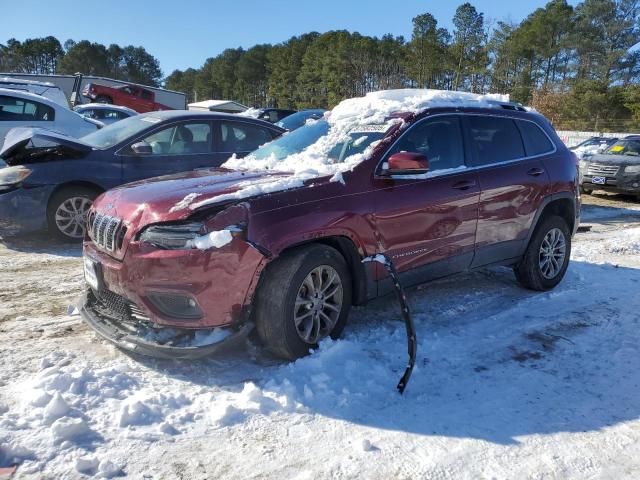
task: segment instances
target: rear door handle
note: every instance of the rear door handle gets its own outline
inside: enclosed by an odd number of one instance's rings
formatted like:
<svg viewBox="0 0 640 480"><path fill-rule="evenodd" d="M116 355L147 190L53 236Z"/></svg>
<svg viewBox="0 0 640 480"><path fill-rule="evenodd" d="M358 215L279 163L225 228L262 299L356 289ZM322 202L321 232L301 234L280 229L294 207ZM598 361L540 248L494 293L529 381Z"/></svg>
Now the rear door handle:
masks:
<svg viewBox="0 0 640 480"><path fill-rule="evenodd" d="M541 175L544 173L544 169L536 167L532 168L527 172L528 175L536 177Z"/></svg>
<svg viewBox="0 0 640 480"><path fill-rule="evenodd" d="M452 188L460 190L467 190L472 187L476 186L476 181L474 180L464 180L456 183L452 186Z"/></svg>

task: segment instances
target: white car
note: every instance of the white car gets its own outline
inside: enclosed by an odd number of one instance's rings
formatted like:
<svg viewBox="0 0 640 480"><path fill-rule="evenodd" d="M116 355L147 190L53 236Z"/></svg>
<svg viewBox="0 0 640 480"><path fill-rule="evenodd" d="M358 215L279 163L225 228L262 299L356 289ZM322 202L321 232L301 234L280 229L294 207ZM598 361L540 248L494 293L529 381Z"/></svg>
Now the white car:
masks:
<svg viewBox="0 0 640 480"><path fill-rule="evenodd" d="M49 99L64 107L69 107L69 103L62 89L53 83L21 79L10 77L0 77L0 89L3 88L27 92L39 95Z"/></svg>
<svg viewBox="0 0 640 480"><path fill-rule="evenodd" d="M109 104L99 103L89 103L76 106L73 110L83 116L97 120L107 125L138 114L136 111L127 107Z"/></svg>
<svg viewBox="0 0 640 480"><path fill-rule="evenodd" d="M49 99L42 96L22 91L0 88L0 144L4 143L4 139L9 130L18 127L40 127L77 138L81 137L102 128L103 124L98 121L85 117Z"/></svg>

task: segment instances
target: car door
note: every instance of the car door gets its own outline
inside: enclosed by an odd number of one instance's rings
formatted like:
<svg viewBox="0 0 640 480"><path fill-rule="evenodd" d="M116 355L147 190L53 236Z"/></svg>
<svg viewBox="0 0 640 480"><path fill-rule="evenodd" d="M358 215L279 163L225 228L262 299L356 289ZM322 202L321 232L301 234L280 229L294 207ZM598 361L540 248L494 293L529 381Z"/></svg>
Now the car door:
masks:
<svg viewBox="0 0 640 480"><path fill-rule="evenodd" d="M2 145L4 138L10 129L18 127L40 127L53 129L55 126L55 110L51 107L42 103L22 98L18 96L6 95L0 95L0 146Z"/></svg>
<svg viewBox="0 0 640 480"><path fill-rule="evenodd" d="M389 256L402 276L405 284L410 285L463 270L469 267L473 258L479 194L476 172L467 170L466 166L468 154L460 115L438 115L423 120L411 127L385 155L385 159L394 153L404 151L424 154L430 162L429 172L420 178L386 178L378 174L374 179L374 219L378 250Z"/></svg>
<svg viewBox="0 0 640 480"><path fill-rule="evenodd" d="M272 140L279 135L275 131L261 125L249 122L241 121L221 120L214 123L215 127L215 161L222 163L234 154L240 158L246 155Z"/></svg>
<svg viewBox="0 0 640 480"><path fill-rule="evenodd" d="M555 148L549 138L534 122L497 115L470 115L465 118L472 148L472 165L477 169L480 186L480 195L476 241L476 252L473 267L499 262L518 257L522 251L536 213L546 195L549 179L543 161L546 155L554 152ZM542 142L541 151L536 152L532 144L527 147L530 151L528 155L521 131L526 132L526 138L535 137L538 142Z"/></svg>
<svg viewBox="0 0 640 480"><path fill-rule="evenodd" d="M144 106L145 111L152 111L156 110L156 106L154 100L154 96L151 91L144 89L139 89L140 98L139 102Z"/></svg>
<svg viewBox="0 0 640 480"><path fill-rule="evenodd" d="M123 168L123 181L128 182L151 177L193 170L197 168L216 166L212 152L212 138L211 121L192 120L164 125L140 138L133 140L124 148L120 152ZM151 153L135 153L132 146L142 142L148 144L151 148Z"/></svg>

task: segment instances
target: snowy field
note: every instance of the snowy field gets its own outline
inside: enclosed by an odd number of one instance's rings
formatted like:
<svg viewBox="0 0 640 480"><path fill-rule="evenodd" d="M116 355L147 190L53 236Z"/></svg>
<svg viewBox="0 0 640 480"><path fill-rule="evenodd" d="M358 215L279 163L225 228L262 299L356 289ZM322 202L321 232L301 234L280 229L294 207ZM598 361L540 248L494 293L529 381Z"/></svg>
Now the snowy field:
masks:
<svg viewBox="0 0 640 480"><path fill-rule="evenodd" d="M583 222L593 225L592 231L576 236L571 265L563 283L552 293L534 293L519 288L510 269L492 269L447 279L409 292L419 339L417 368L403 397L394 390L406 363L406 338L393 296L353 310L343 340L325 342L317 353L291 364L276 363L251 346L223 358L181 363L130 357L101 341L77 317L66 313L82 287L81 251L75 246L49 246L43 241L10 240L0 248L0 467L18 466L14 478L54 479L121 476L139 479L219 479L223 478L312 479L453 479L640 478L640 204L615 198L584 207Z"/></svg>

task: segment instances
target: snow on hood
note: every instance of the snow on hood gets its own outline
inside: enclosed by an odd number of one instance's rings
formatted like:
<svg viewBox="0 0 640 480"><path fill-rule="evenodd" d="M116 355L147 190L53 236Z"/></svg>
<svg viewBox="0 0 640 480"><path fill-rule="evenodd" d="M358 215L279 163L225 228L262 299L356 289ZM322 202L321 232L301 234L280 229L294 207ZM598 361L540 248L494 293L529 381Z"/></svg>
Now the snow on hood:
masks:
<svg viewBox="0 0 640 480"><path fill-rule="evenodd" d="M395 113L419 113L429 108L451 107L484 108L498 108L500 103L509 101L508 95L491 94L487 95L427 89L400 89L374 92L369 93L363 97L344 100L333 109L326 117L330 127L328 133L300 152L289 155L285 159L278 158L274 155L258 158L255 153L239 159L234 154L222 167L236 170L265 171L281 171L293 173L293 176L283 179L268 180L258 185L253 181L224 199L239 199L303 186L304 182L314 178L329 176L345 184L342 173L350 171L363 161L368 159L379 142L373 142L361 153L347 157L340 162L336 162L329 158L329 153L335 145L346 139L350 133L357 132L361 129L363 133L375 129L379 132L387 132L395 125L404 121L399 118L389 118ZM192 210L213 203L220 202L222 198L210 198L189 204ZM251 115L250 109L242 115Z"/></svg>

